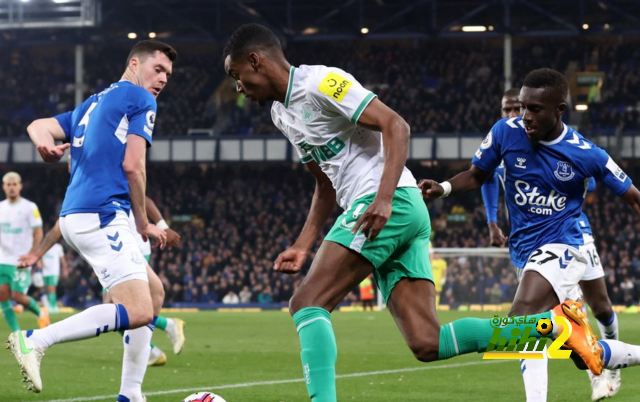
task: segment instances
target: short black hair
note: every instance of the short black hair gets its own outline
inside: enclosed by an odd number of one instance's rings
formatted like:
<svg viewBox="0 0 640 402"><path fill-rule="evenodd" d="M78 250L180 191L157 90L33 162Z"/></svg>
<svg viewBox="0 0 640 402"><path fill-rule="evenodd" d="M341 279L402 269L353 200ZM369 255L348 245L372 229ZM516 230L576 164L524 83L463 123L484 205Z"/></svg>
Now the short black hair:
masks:
<svg viewBox="0 0 640 402"><path fill-rule="evenodd" d="M547 68L543 68L541 69L533 70L524 78L523 86L531 88L536 88L555 89L559 90L562 95L563 99L567 99L569 88L569 84L567 79L559 72L555 70Z"/></svg>
<svg viewBox="0 0 640 402"><path fill-rule="evenodd" d="M504 92L503 97L518 97L518 96L520 92L520 88L510 88Z"/></svg>
<svg viewBox="0 0 640 402"><path fill-rule="evenodd" d="M171 46L163 42L155 40L143 40L136 43L131 50L127 59L127 66L132 58L138 56L138 57L142 56L144 58L154 54L157 50L163 53L168 57L171 62L177 61L177 51Z"/></svg>
<svg viewBox="0 0 640 402"><path fill-rule="evenodd" d="M232 35L223 49L223 59L229 56L233 59L237 59L243 55L259 49L270 49L278 51L282 54L282 46L280 41L272 30L260 24L251 23L240 26Z"/></svg>

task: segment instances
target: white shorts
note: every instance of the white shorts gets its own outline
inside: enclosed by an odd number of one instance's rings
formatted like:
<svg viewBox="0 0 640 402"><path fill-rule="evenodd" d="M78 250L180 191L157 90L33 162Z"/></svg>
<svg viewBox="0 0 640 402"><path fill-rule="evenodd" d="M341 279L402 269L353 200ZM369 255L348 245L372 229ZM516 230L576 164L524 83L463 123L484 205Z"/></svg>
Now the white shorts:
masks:
<svg viewBox="0 0 640 402"><path fill-rule="evenodd" d="M33 286L37 288L41 288L44 287L44 281L43 272L41 271L33 271L31 277L31 282Z"/></svg>
<svg viewBox="0 0 640 402"><path fill-rule="evenodd" d="M604 277L604 273L596 247L594 241L593 237L589 234L583 233L584 245L580 247L580 251L584 254L587 259L587 267L584 275L582 279L586 281L594 280L599 278Z"/></svg>
<svg viewBox="0 0 640 402"><path fill-rule="evenodd" d="M72 214L60 218L60 228L65 241L73 248L91 265L103 288L108 290L115 285L132 280L143 280L148 282L147 269L147 264L140 251L129 224L127 214L118 210L114 219L106 226L101 229L99 215L95 213Z"/></svg>
<svg viewBox="0 0 640 402"><path fill-rule="evenodd" d="M574 247L562 244L547 244L534 251L529 258L523 269L518 269L518 280L520 281L525 272L530 271L535 271L542 275L552 286L560 302L572 297L576 297L576 288L579 289L578 282L584 278L587 265L587 258L585 254Z"/></svg>

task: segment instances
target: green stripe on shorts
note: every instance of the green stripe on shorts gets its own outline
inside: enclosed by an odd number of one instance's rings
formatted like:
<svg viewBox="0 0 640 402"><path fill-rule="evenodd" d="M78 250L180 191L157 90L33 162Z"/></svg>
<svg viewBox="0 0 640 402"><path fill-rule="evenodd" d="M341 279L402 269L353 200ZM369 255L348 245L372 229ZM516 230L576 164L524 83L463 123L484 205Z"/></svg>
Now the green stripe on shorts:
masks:
<svg viewBox="0 0 640 402"><path fill-rule="evenodd" d="M433 282L433 278L429 256L429 241L431 229L428 211L418 188L414 187L402 187L395 190L392 205L392 216L375 240L371 242L361 233L351 234L351 230L373 200L376 194L365 195L354 201L347 211L340 215L325 239L342 245L359 253L372 263L377 284L386 303L396 283L403 278L427 279Z"/></svg>

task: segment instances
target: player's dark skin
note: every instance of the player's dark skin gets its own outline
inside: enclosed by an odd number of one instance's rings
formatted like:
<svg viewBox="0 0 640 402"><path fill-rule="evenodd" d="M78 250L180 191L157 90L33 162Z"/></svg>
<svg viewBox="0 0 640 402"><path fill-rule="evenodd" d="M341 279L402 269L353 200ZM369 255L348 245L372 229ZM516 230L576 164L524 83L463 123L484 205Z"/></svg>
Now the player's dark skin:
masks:
<svg viewBox="0 0 640 402"><path fill-rule="evenodd" d="M521 114L527 136L532 143L537 143L541 141L551 141L559 137L563 130L563 126L561 118L567 106L564 100L564 95L560 90L551 88L536 88L522 87L519 98L521 105ZM520 316L540 313L551 309L560 303L557 296L550 283L541 275L534 271L526 271L516 293L512 306L509 312L509 316ZM604 277L590 281L581 281L580 286L584 294L585 301L591 307L596 318L606 322L612 315L611 303L607 295ZM456 194L479 189L492 173L480 169L473 165L470 169L457 175L448 181L452 187L452 193ZM419 186L425 199L429 200L439 198L443 193L443 188L436 181L426 179L420 181ZM640 217L640 193L633 184L622 197ZM573 352L572 357L579 368L587 369L582 360Z"/></svg>
<svg viewBox="0 0 640 402"><path fill-rule="evenodd" d="M293 314L305 307L321 307L331 312L344 297L373 271L373 265L358 253L334 242L324 241L315 255L309 272L291 299L289 311ZM358 125L382 132L385 152L385 166L376 198L368 207L354 227L354 231L361 230L372 242L383 228L391 215L391 200L406 161L409 137L409 127L399 115L375 98L364 110L358 121ZM421 361L437 361L440 328L435 309L435 287L431 281L404 278L396 284L388 300L388 307L407 343L417 359ZM289 78L289 65L280 49L257 49L236 60L226 56L225 67L226 73L235 79L237 90L261 105L271 99L284 102ZM317 163L311 162L304 165L315 177L316 185L309 213L301 234L294 245L280 254L273 265L276 271L287 273L298 273L306 261L311 248L336 205L335 191L329 179Z"/></svg>

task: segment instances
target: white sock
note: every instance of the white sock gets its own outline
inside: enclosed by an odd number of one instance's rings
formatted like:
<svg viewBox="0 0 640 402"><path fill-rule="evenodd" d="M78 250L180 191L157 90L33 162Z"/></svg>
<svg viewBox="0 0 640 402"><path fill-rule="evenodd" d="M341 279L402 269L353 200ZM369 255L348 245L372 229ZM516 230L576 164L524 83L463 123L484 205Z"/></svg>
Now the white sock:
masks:
<svg viewBox="0 0 640 402"><path fill-rule="evenodd" d="M165 330L166 332L170 332L174 330L175 328L175 321L171 318L166 318L167 322L167 324Z"/></svg>
<svg viewBox="0 0 640 402"><path fill-rule="evenodd" d="M33 330L27 331L27 336L36 346L47 348L55 344L80 340L98 336L103 332L116 331L129 328L129 321L127 312L123 305L117 304L103 304L91 307L81 312L61 321L54 323L43 329Z"/></svg>
<svg viewBox="0 0 640 402"><path fill-rule="evenodd" d="M617 316L614 311L612 316L607 324L603 323L596 319L600 332L603 339L608 339L619 340L618 329L618 320Z"/></svg>
<svg viewBox="0 0 640 402"><path fill-rule="evenodd" d="M43 293L40 299L43 305L46 309L48 309L50 308L48 298L46 293Z"/></svg>
<svg viewBox="0 0 640 402"><path fill-rule="evenodd" d="M151 349L150 344L155 324L155 318L149 325L132 330L125 331L123 338L124 348L123 366L122 370L121 385L118 401L123 400L128 400L121 397L126 397L131 402L143 400L142 391L142 384L146 371Z"/></svg>
<svg viewBox="0 0 640 402"><path fill-rule="evenodd" d="M603 346L603 351L604 367L608 369L616 369L625 368L629 366L633 366L640 365L640 346L633 345L614 340L603 340L599 343Z"/></svg>
<svg viewBox="0 0 640 402"><path fill-rule="evenodd" d="M547 402L548 380L548 358L546 354L546 345L543 351L544 356L544 360L532 359L524 359L520 360L520 366L523 378L527 402Z"/></svg>

